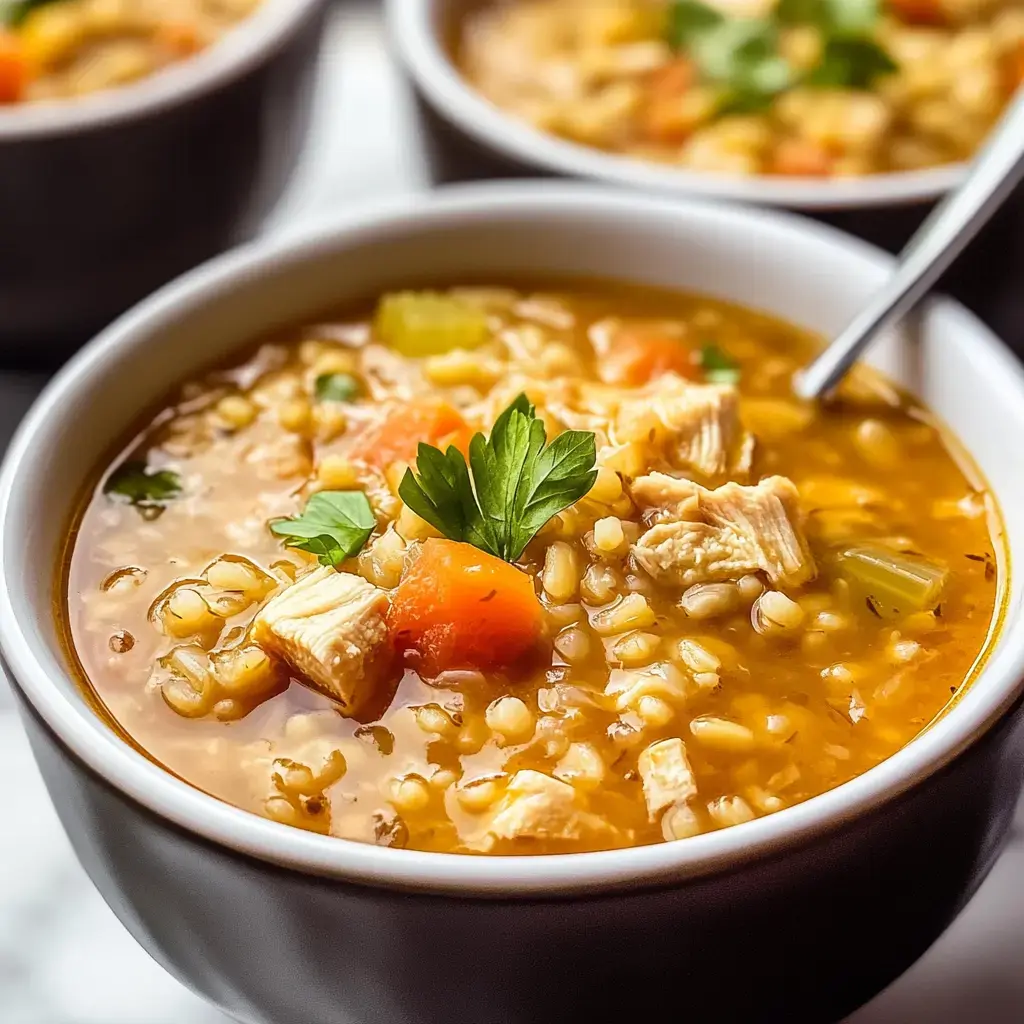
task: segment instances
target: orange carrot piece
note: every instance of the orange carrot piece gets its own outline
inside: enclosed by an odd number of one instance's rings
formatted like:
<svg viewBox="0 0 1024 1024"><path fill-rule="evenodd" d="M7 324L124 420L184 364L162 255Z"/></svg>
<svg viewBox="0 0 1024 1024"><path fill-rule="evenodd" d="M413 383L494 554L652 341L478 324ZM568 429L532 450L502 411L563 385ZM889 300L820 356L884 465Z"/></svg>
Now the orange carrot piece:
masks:
<svg viewBox="0 0 1024 1024"><path fill-rule="evenodd" d="M780 141L775 148L770 169L773 173L786 176L807 177L828 177L833 171L833 156L826 148L810 140L795 138L788 138Z"/></svg>
<svg viewBox="0 0 1024 1024"><path fill-rule="evenodd" d="M648 102L643 117L643 130L647 137L656 142L670 144L683 142L698 125L693 113L685 108L679 101L697 82L697 68L688 58L680 57L656 71L649 81Z"/></svg>
<svg viewBox="0 0 1024 1024"><path fill-rule="evenodd" d="M448 403L434 400L420 400L398 408L379 426L368 431L361 440L358 453L370 465L385 467L395 462L413 463L420 441L446 449L452 443L465 453L473 432L459 412Z"/></svg>
<svg viewBox="0 0 1024 1024"><path fill-rule="evenodd" d="M431 538L396 590L387 619L390 636L397 651L427 679L449 669L475 669L483 671L512 666L538 649L544 633L543 614L530 577L509 563L465 543Z"/></svg>
<svg viewBox="0 0 1024 1024"><path fill-rule="evenodd" d="M29 75L28 62L23 52L17 37L14 33L0 29L0 104L19 102L23 97L28 83Z"/></svg>
<svg viewBox="0 0 1024 1024"><path fill-rule="evenodd" d="M187 57L200 51L203 45L197 25L191 22L183 20L161 22L155 34L157 42L178 57Z"/></svg>
<svg viewBox="0 0 1024 1024"><path fill-rule="evenodd" d="M616 335L608 353L601 361L600 372L602 378L607 384L639 386L670 371L692 379L697 376L695 363L691 352L679 338L664 334L655 328L637 327L621 329Z"/></svg>

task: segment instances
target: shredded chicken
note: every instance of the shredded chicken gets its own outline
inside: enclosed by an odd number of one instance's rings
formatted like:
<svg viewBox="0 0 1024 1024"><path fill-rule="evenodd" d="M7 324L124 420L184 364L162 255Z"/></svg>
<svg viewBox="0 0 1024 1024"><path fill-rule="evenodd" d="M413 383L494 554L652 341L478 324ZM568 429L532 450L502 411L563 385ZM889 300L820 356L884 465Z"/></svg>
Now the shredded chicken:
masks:
<svg viewBox="0 0 1024 1024"><path fill-rule="evenodd" d="M501 800L497 803L475 845L486 850L498 839L576 840L589 833L608 830L609 826L603 819L586 810L581 796L573 786L538 771L526 769L517 771L511 780Z"/></svg>
<svg viewBox="0 0 1024 1024"><path fill-rule="evenodd" d="M685 804L697 794L697 784L688 760L683 742L680 738L669 738L654 743L643 750L638 759L638 768L643 784L644 795L650 820L655 821L660 813L670 807Z"/></svg>
<svg viewBox="0 0 1024 1024"><path fill-rule="evenodd" d="M647 441L657 447L671 468L694 474L706 483L718 483L734 477L745 477L750 471L753 452L753 437L745 431L740 421L738 392L732 386L692 384L673 374L667 374L656 381L649 391L623 402L616 420L616 440L621 441Z"/></svg>
<svg viewBox="0 0 1024 1024"><path fill-rule="evenodd" d="M391 653L385 620L387 594L360 577L323 566L303 576L272 599L259 613L253 623L252 634L254 641L269 654L280 659L324 693L339 702L343 714L354 715L373 694L390 668Z"/></svg>
<svg viewBox="0 0 1024 1024"><path fill-rule="evenodd" d="M773 476L749 487L730 482L714 490L697 488L696 501L688 497L676 506L672 518L647 530L631 548L636 560L652 577L663 583L685 586L708 581L737 579L748 573L763 571L776 586L792 589L815 577L817 568L802 531L797 490L788 478ZM642 492L655 485L644 483Z"/></svg>

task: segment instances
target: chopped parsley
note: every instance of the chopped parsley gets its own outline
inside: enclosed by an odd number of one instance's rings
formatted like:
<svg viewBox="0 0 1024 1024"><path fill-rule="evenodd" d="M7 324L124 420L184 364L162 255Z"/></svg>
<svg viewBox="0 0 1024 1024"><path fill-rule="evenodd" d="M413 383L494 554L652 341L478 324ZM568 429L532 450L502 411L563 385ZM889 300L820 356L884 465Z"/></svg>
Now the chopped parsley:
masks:
<svg viewBox="0 0 1024 1024"><path fill-rule="evenodd" d="M708 382L718 384L738 384L741 373L739 364L723 350L713 342L705 342L700 349L700 355L699 364Z"/></svg>
<svg viewBox="0 0 1024 1024"><path fill-rule="evenodd" d="M315 396L318 401L329 402L348 402L359 396L362 390L358 379L347 373L326 373L317 376L314 385Z"/></svg>
<svg viewBox="0 0 1024 1024"><path fill-rule="evenodd" d="M174 471L165 469L150 471L143 460L130 460L122 464L110 474L103 486L103 493L112 498L125 501L137 507L150 509L161 508L180 495L182 488L180 477Z"/></svg>
<svg viewBox="0 0 1024 1024"><path fill-rule="evenodd" d="M751 112L766 108L782 91L797 85L821 88L869 89L877 79L896 70L898 66L873 36L881 16L879 0L781 0L767 17L730 17L698 0L676 0L669 9L667 37L673 48L687 53L694 61L704 80L721 88L719 114ZM817 65L801 75L780 53L780 29L796 25L808 25L818 30L822 39L822 52Z"/></svg>

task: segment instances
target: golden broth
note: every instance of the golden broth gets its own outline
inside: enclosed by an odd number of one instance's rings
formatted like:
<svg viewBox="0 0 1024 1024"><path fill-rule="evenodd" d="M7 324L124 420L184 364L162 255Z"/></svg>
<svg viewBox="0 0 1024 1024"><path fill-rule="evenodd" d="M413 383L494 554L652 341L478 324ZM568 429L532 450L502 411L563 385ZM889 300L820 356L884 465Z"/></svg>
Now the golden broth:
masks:
<svg viewBox="0 0 1024 1024"><path fill-rule="evenodd" d="M997 567L988 495L967 478L926 409L865 373L834 408L820 409L795 401L788 382L817 346L814 338L773 319L708 299L620 285L574 283L543 289L462 289L458 301L486 312L486 337L478 347L412 359L378 342L370 305L279 335L233 363L185 385L110 465L140 456L179 475L183 492L158 510L112 500L101 483L87 499L64 570L68 635L91 692L123 731L156 762L209 794L258 814L343 838L436 851L510 853L573 851L655 843L733 824L792 805L850 780L900 749L944 709L985 651L996 608ZM799 493L801 526L819 572L810 582L773 588L763 572L744 572L709 589L657 581L636 561L637 542L665 510L638 507L636 478L646 473L644 440L609 452L598 445L602 469L593 491L540 530L517 564L532 578L544 625L543 657L487 671L451 671L427 680L407 661L354 719L271 655L269 668L251 639L251 622L272 595L316 563L313 556L282 544L266 524L298 513L316 489L362 489L369 495L378 526L366 549L342 566L394 596L433 531L396 499L402 459L369 469L382 444L366 440L393 409L408 421L416 403L443 399L485 434L517 391L525 390L554 434L615 395L654 395L668 378L611 386L598 380L619 373L630 334L670 339L685 358L674 367L697 381L738 372L741 420L756 438L751 466L726 471L710 488L736 476L749 487L773 473L790 478ZM834 553L860 545L926 558L947 573L932 609L894 613L849 582ZM489 831L496 809L516 807L510 778L526 769L571 786L572 820L519 832ZM680 738L696 792L665 808L645 802L642 752L654 743ZM205 704L182 686L182 662L168 657L182 648L201 674L247 650L259 683L217 687ZM316 401L316 380L330 373L352 374L362 393L350 402ZM242 563L254 587L215 587ZM196 612L198 627L182 635L180 616ZM624 698L622 682L643 684Z"/></svg>

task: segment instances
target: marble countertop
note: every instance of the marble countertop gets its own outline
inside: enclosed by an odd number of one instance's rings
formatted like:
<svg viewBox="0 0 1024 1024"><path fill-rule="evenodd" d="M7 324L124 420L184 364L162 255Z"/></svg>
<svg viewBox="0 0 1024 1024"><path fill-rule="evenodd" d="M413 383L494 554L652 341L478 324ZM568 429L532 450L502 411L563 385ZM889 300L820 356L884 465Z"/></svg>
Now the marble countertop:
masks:
<svg viewBox="0 0 1024 1024"><path fill-rule="evenodd" d="M17 781L3 790L0 832L0 1024L228 1024L227 1018L205 1006L157 967L126 933L96 893L75 860L45 793L4 686L0 681L0 779ZM374 0L350 0L335 7L324 56L314 131L291 189L267 228L285 232L327 211L381 196L413 193L427 187L427 178L414 146L407 95L386 54L379 15ZM1024 926L1024 812L1006 852L965 913L913 969L846 1024L1020 1024L1024 1019L1024 976L1020 955ZM38 378L0 375L0 446L41 384Z"/></svg>

